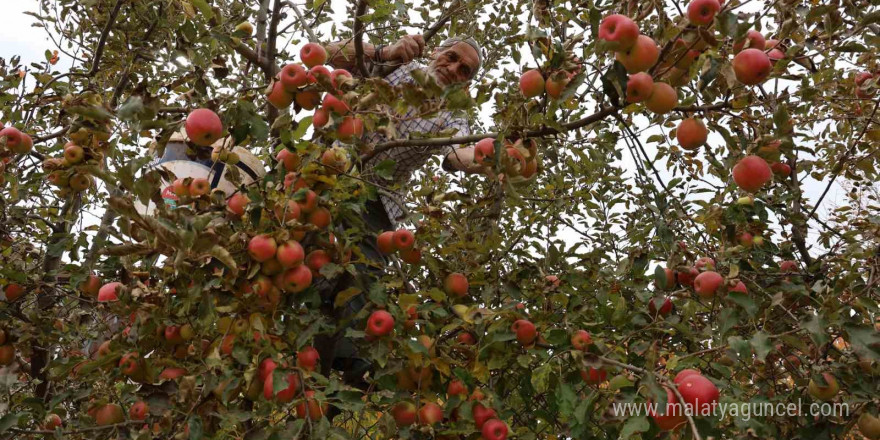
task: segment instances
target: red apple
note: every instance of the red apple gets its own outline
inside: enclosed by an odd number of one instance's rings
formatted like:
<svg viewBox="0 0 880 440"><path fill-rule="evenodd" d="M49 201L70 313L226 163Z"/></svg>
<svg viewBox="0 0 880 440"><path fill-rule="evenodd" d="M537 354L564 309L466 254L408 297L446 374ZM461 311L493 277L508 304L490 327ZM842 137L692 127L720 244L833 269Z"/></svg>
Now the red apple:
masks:
<svg viewBox="0 0 880 440"><path fill-rule="evenodd" d="M377 310L372 313L368 319L366 330L367 335L378 337L389 335L394 329L394 319L392 315L386 311L382 310Z"/></svg>
<svg viewBox="0 0 880 440"><path fill-rule="evenodd" d="M25 291L24 287L19 284L15 283L10 283L5 287L4 292L7 302L13 302L19 298L24 295Z"/></svg>
<svg viewBox="0 0 880 440"><path fill-rule="evenodd" d="M337 130L337 136L342 142L351 143L362 137L364 129L363 120L357 117L350 116L346 116L340 124Z"/></svg>
<svg viewBox="0 0 880 440"><path fill-rule="evenodd" d="M248 252L252 259L258 262L264 262L274 257L277 252L277 244L274 238L268 235L259 235L254 237L249 241L248 248Z"/></svg>
<svg viewBox="0 0 880 440"><path fill-rule="evenodd" d="M294 96L294 101L301 107L306 110L312 110L316 108L321 102L321 95L318 91L312 90L304 90L297 92Z"/></svg>
<svg viewBox="0 0 880 440"><path fill-rule="evenodd" d="M377 240L377 246L380 251L384 254L390 254L396 251L396 248L393 241L394 231L386 231L378 235Z"/></svg>
<svg viewBox="0 0 880 440"><path fill-rule="evenodd" d="M519 319L512 324L511 329L516 335L517 340L522 344L526 346L531 345L535 340L537 336L537 331L535 325L530 321L523 319Z"/></svg>
<svg viewBox="0 0 880 440"><path fill-rule="evenodd" d="M82 147L72 143L70 143L65 146L63 154L64 158L68 163L72 164L76 164L81 162L84 158L85 153Z"/></svg>
<svg viewBox="0 0 880 440"><path fill-rule="evenodd" d="M324 229L328 227L332 221L332 217L330 211L326 208L322 207L318 207L307 215L307 222L319 228Z"/></svg>
<svg viewBox="0 0 880 440"><path fill-rule="evenodd" d="M121 372L125 375L130 377L138 375L141 371L139 358L139 354L136 352L130 352L123 355L118 364Z"/></svg>
<svg viewBox="0 0 880 440"><path fill-rule="evenodd" d="M522 93L526 98L530 98L538 96L544 92L545 86L545 81L540 71L536 69L532 69L523 73L520 79L520 89Z"/></svg>
<svg viewBox="0 0 880 440"><path fill-rule="evenodd" d="M669 431L685 424L687 420L684 414L684 408L679 404L675 394L668 388L666 389L667 399L667 404L663 411L652 411L654 405L649 405L649 410L648 415L650 415L657 425L662 431Z"/></svg>
<svg viewBox="0 0 880 440"><path fill-rule="evenodd" d="M780 263L780 268L781 272L786 273L798 272L798 267L796 262L791 260L785 260Z"/></svg>
<svg viewBox="0 0 880 440"><path fill-rule="evenodd" d="M472 415L476 425L477 429L482 429L486 422L496 418L497 414L494 409L488 408L481 404L482 403L476 402L472 407ZM482 400L482 398L478 399L471 399L474 400ZM478 391L480 390L475 390L475 395Z"/></svg>
<svg viewBox="0 0 880 440"><path fill-rule="evenodd" d="M275 285L284 292L297 293L303 291L311 285L313 277L312 271L305 265L299 265L278 274L275 278Z"/></svg>
<svg viewBox="0 0 880 440"><path fill-rule="evenodd" d="M283 67L279 74L281 83L282 83L285 90L291 93L295 92L301 87L305 86L309 82L308 73L302 65L298 64L289 64Z"/></svg>
<svg viewBox="0 0 880 440"><path fill-rule="evenodd" d="M205 178L193 178L190 184L189 188L189 192L192 197L198 197L205 194L209 193L211 189L210 182Z"/></svg>
<svg viewBox="0 0 880 440"><path fill-rule="evenodd" d="M267 89L266 94L266 98L268 102L278 109L284 109L289 107L294 101L296 95L286 90L283 83L280 81L273 81L271 85ZM301 107L305 107L302 104Z"/></svg>
<svg viewBox="0 0 880 440"><path fill-rule="evenodd" d="M695 150L706 143L708 135L708 131L705 125L701 120L693 118L686 118L679 125L676 132L676 138L683 149L688 150ZM709 0L713 1L717 0Z"/></svg>
<svg viewBox="0 0 880 440"><path fill-rule="evenodd" d="M633 103L645 101L649 98L653 90L654 81L650 74L643 72L639 72L630 76L627 83L626 96L627 102Z"/></svg>
<svg viewBox="0 0 880 440"><path fill-rule="evenodd" d="M639 36L639 29L633 20L626 16L619 14L613 14L604 18L599 26L598 33L598 38L605 43L610 50L619 52L628 50L635 45Z"/></svg>
<svg viewBox="0 0 880 440"><path fill-rule="evenodd" d="M817 399L827 401L832 399L839 393L839 385L835 377L830 373L821 373L827 385L822 385L811 378L811 379L808 385L808 391L811 396Z"/></svg>
<svg viewBox="0 0 880 440"><path fill-rule="evenodd" d="M297 366L307 371L314 371L316 368L320 359L319 353L314 347L310 346L306 346L297 353Z"/></svg>
<svg viewBox="0 0 880 440"><path fill-rule="evenodd" d="M770 167L764 159L758 156L751 155L741 159L734 167L732 173L734 182L743 190L750 193L754 193L758 191L768 182L772 179L772 172Z"/></svg>
<svg viewBox="0 0 880 440"><path fill-rule="evenodd" d="M332 86L331 72L326 66L320 65L312 67L309 71L309 83L327 82L331 82Z"/></svg>
<svg viewBox="0 0 880 440"><path fill-rule="evenodd" d="M756 85L764 82L769 76L772 70L771 60L765 52L758 49L750 48L738 53L733 59L732 66L736 77L738 81L745 85Z"/></svg>
<svg viewBox="0 0 880 440"><path fill-rule="evenodd" d="M443 411L441 407L435 403L429 402L422 405L418 412L418 420L420 425L433 425L442 421L443 417Z"/></svg>
<svg viewBox="0 0 880 440"><path fill-rule="evenodd" d="M82 173L74 173L70 178L68 184L71 189L76 192L80 192L84 191L90 187L92 183L91 177L86 174Z"/></svg>
<svg viewBox="0 0 880 440"><path fill-rule="evenodd" d="M410 402L400 402L391 409L391 413L398 427L402 427L409 426L415 423L417 416L417 411L415 405Z"/></svg>
<svg viewBox="0 0 880 440"><path fill-rule="evenodd" d="M422 255L420 250L414 247L409 249L404 249L400 251L400 256L403 261L407 263L413 265L418 265L421 261Z"/></svg>
<svg viewBox="0 0 880 440"><path fill-rule="evenodd" d="M393 243L396 249L401 250L410 249L414 246L415 238L412 232L406 229L401 228L394 232L392 237Z"/></svg>
<svg viewBox="0 0 880 440"><path fill-rule="evenodd" d="M454 395L460 395L464 397L467 397L468 392L465 384L461 380L457 379L453 379L448 385L447 390L447 395L450 397Z"/></svg>
<svg viewBox="0 0 880 440"><path fill-rule="evenodd" d="M444 289L447 294L460 298L466 296L468 292L469 286L467 278L462 274L457 272L447 275L444 281Z"/></svg>
<svg viewBox="0 0 880 440"><path fill-rule="evenodd" d="M349 105L335 96L329 93L324 96L322 108L326 110L339 115L343 115L347 114L350 110Z"/></svg>
<svg viewBox="0 0 880 440"><path fill-rule="evenodd" d="M508 433L508 427L504 422L498 419L492 419L484 423L481 431L482 435L485 440L506 440Z"/></svg>
<svg viewBox="0 0 880 440"><path fill-rule="evenodd" d="M734 44L733 49L733 53L738 53L746 48L746 43L748 43L748 48L755 48L761 50L765 47L766 42L764 36L759 32L755 30L749 30L743 40L741 40Z"/></svg>
<svg viewBox="0 0 880 440"><path fill-rule="evenodd" d="M684 404L690 405L696 415L705 416L710 415L713 407L718 402L719 394L719 390L710 380L699 374L694 374L684 378L678 385L678 390L682 397Z"/></svg>
<svg viewBox="0 0 880 440"><path fill-rule="evenodd" d="M268 400L274 400L280 403L288 403L293 400L300 388L300 382L297 375L292 373L287 375L287 388L274 393L274 378L272 374L268 374L263 384L263 391L264 397Z"/></svg>
<svg viewBox="0 0 880 440"><path fill-rule="evenodd" d="M748 292L746 285L741 281L737 281L737 283L734 287L730 289L730 292L738 292L740 293L747 294Z"/></svg>
<svg viewBox="0 0 880 440"><path fill-rule="evenodd" d="M695 267L691 267L684 271L680 271L676 273L677 279L679 283L684 286L693 286L694 280L699 274L699 272Z"/></svg>
<svg viewBox="0 0 880 440"><path fill-rule="evenodd" d="M200 108L193 111L187 116L185 124L185 131L192 142L200 146L209 146L221 138L223 134L223 127L222 122L219 117L214 111L204 108Z"/></svg>
<svg viewBox="0 0 880 440"><path fill-rule="evenodd" d="M309 43L304 45L300 52L300 57L303 63L309 68L326 63L328 56L327 52L324 47L316 43Z"/></svg>
<svg viewBox="0 0 880 440"><path fill-rule="evenodd" d="M474 161L479 164L484 165L489 165L493 161L495 149L494 144L494 138L485 138L475 144L474 153Z"/></svg>
<svg viewBox="0 0 880 440"><path fill-rule="evenodd" d="M80 291L89 296L94 297L98 295L99 290L101 286L101 278L93 274L88 276L86 280L80 283L78 287Z"/></svg>
<svg viewBox="0 0 880 440"><path fill-rule="evenodd" d="M106 284L101 287L98 293L98 301L103 302L118 301L117 290L123 287L122 283L118 282L111 282Z"/></svg>
<svg viewBox="0 0 880 440"><path fill-rule="evenodd" d="M334 89L339 89L353 82L353 78L352 74L348 71L344 69L334 69L330 74L331 82Z"/></svg>
<svg viewBox="0 0 880 440"><path fill-rule="evenodd" d="M607 377L607 371L590 367L588 370L581 370L580 374L585 383L589 384L594 385L601 383L605 381Z"/></svg>
<svg viewBox="0 0 880 440"><path fill-rule="evenodd" d="M329 121L329 111L323 108L316 108L313 116L312 123L314 128L321 128L325 126Z"/></svg>
<svg viewBox="0 0 880 440"><path fill-rule="evenodd" d="M316 193L311 190L307 190L303 199L296 202L299 204L302 213L309 214L315 210L318 206L318 198Z"/></svg>
<svg viewBox="0 0 880 440"><path fill-rule="evenodd" d="M40 429L52 431L62 426L62 420L58 414L51 413L47 415Z"/></svg>
<svg viewBox="0 0 880 440"><path fill-rule="evenodd" d="M657 303L660 302L662 303L659 308L659 316L666 316L672 311L673 305L669 297L664 298L653 298L649 301L648 305L649 311L652 316L658 315Z"/></svg>
<svg viewBox="0 0 880 440"><path fill-rule="evenodd" d="M119 405L110 403L102 406L96 410L95 414L96 426L104 426L122 423L124 420L124 414L123 410Z"/></svg>
<svg viewBox="0 0 880 440"><path fill-rule="evenodd" d="M705 299L711 299L715 294L717 290L723 282L723 277L715 271L706 271L697 276L694 281L694 289L698 296Z"/></svg>
<svg viewBox="0 0 880 440"><path fill-rule="evenodd" d="M639 35L634 45L628 50L617 52L616 59L623 64L629 74L646 71L652 67L658 61L660 50L654 40L647 36L643 35Z"/></svg>
<svg viewBox="0 0 880 440"><path fill-rule="evenodd" d="M776 162L771 165L771 169L774 174L781 177L788 177L791 173L791 168L788 164L780 162Z"/></svg>
<svg viewBox="0 0 880 440"><path fill-rule="evenodd" d="M693 369L685 369L677 373L673 381L677 386L686 378L692 375L701 375L700 371Z"/></svg>
<svg viewBox="0 0 880 440"><path fill-rule="evenodd" d="M147 403L143 401L138 401L133 404L130 408L129 413L129 418L132 420L145 420L149 412L149 407Z"/></svg>
<svg viewBox="0 0 880 440"><path fill-rule="evenodd" d="M584 330L578 330L571 336L571 343L574 349L582 351L586 351L591 344L592 346L592 339L590 333Z"/></svg>
<svg viewBox="0 0 880 440"><path fill-rule="evenodd" d="M250 201L248 197L244 193L236 192L227 201L227 209L235 215L238 216L242 216L244 213L247 205Z"/></svg>
<svg viewBox="0 0 880 440"><path fill-rule="evenodd" d="M305 258L305 253L303 248L298 241L290 240L277 247L276 258L282 267L287 268L293 267L302 264Z"/></svg>
<svg viewBox="0 0 880 440"><path fill-rule="evenodd" d="M704 26L712 23L716 14L721 9L718 0L692 0L687 9L687 15L690 23L696 26Z"/></svg>
<svg viewBox="0 0 880 440"><path fill-rule="evenodd" d="M715 263L714 259L707 257L701 257L696 261L695 266L696 270L701 270L705 268L709 270L715 270Z"/></svg>
<svg viewBox="0 0 880 440"><path fill-rule="evenodd" d="M301 159L299 155L291 151L286 148L282 148L276 155L276 160L283 164L284 169L289 172L296 171L301 163Z"/></svg>
<svg viewBox="0 0 880 440"><path fill-rule="evenodd" d="M652 87L652 91L649 97L645 102L645 105L647 109L657 114L664 114L673 110L678 104L678 95L676 90L668 84L661 82L655 82Z"/></svg>
<svg viewBox="0 0 880 440"><path fill-rule="evenodd" d="M549 96L554 99L558 99L561 95L570 80L566 73L562 72L557 72L550 76L545 83L545 89L548 95Z"/></svg>

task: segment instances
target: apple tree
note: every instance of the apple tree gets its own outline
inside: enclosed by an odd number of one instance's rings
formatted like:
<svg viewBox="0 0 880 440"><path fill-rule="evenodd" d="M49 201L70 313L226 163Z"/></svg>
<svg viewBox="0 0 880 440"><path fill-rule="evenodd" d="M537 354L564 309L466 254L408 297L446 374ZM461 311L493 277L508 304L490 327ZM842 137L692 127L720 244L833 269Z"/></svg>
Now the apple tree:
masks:
<svg viewBox="0 0 880 440"><path fill-rule="evenodd" d="M52 38L44 62L23 65L19 56L0 58L0 289L0 437L7 438L477 439L604 438L880 438L878 281L880 277L878 192L880 11L873 1L834 2L707 0L680 2L317 0L34 0L28 18ZM418 69L412 82L392 86L381 78L398 67L392 62L371 63L365 49L421 33L429 50L449 36L470 35L484 48L483 66L470 83L445 87ZM392 182L394 160L370 161L383 151L450 146L473 147L480 174L447 173L432 158L407 182ZM229 192L200 176L176 175L151 163L184 135L188 152L226 167ZM467 117L473 134L432 133L399 139L395 126L412 109L421 118L445 109ZM408 216L392 230L372 232L362 216L379 195L398 196ZM799 406L799 412L743 417L711 411L682 414L664 410L664 403L691 404L695 409L763 403ZM353 44L354 70L333 69L326 48L339 41ZM332 349L342 337L368 367L358 370ZM248 180L237 168L246 150L266 172ZM626 413L621 404L660 403L658 411ZM386 254L380 261L364 252L369 244ZM809 412L824 405L839 409L824 415Z"/></svg>

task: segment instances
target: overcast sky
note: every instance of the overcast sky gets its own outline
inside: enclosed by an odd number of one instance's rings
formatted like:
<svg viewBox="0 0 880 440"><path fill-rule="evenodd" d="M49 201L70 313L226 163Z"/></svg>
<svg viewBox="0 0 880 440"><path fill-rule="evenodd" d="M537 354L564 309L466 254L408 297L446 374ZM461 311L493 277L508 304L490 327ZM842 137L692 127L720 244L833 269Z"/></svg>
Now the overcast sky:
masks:
<svg viewBox="0 0 880 440"><path fill-rule="evenodd" d="M54 46L42 28L32 27L35 19L23 13L28 10L35 10L40 2L36 0L4 1L4 14L6 18L0 29L0 57L7 59L15 55L21 55L24 64L44 60L44 50L54 50ZM815 200L824 188L825 184L806 177L804 190L807 200ZM835 185L824 201L819 213L824 213L831 207L835 206L838 198L844 194L839 185ZM338 21L345 15L346 0L332 0L333 12ZM70 65L71 60L62 55L60 63L55 67L64 71ZM630 157L625 154L624 158L631 177L634 170ZM671 180L672 176L666 173L662 166L658 166L665 183ZM491 102L481 112L485 121L491 113ZM715 135L710 138L710 144L717 145L724 141L719 136ZM645 144L648 154L653 157L656 151L651 144ZM817 232L814 226L811 230L810 242L814 242ZM649 130L642 133L643 140L652 134L657 130ZM566 234L562 237L567 241L571 239L577 239L577 235L570 235ZM330 23L324 25L329 29ZM95 219L101 214L96 213ZM419 31L413 28L413 32ZM530 57L522 59L530 60ZM29 86L33 86L31 80ZM322 28L321 33L326 30Z"/></svg>

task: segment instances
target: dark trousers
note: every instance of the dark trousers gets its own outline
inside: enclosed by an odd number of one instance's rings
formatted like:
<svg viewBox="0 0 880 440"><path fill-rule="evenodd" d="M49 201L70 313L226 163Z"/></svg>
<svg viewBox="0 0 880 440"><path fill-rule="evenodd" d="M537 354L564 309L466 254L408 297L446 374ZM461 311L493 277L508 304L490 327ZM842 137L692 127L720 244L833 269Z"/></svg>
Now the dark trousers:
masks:
<svg viewBox="0 0 880 440"><path fill-rule="evenodd" d="M357 277L346 272L328 285L321 286L322 310L326 316L332 317L339 327L334 335L323 335L315 338L315 344L321 358L322 375L328 376L332 370L342 371L344 381L348 384L365 390L368 385L362 376L371 368L371 362L359 355L355 342L344 336L347 328L363 330L365 321L352 319L367 303L366 296L371 286L381 278L387 260L377 247L376 237L379 233L393 229L393 225L389 219L382 204L378 200L367 202L363 218L366 236L357 244L364 256L371 264L356 264ZM360 289L361 293L352 298L341 308L333 308L337 293L352 287Z"/></svg>

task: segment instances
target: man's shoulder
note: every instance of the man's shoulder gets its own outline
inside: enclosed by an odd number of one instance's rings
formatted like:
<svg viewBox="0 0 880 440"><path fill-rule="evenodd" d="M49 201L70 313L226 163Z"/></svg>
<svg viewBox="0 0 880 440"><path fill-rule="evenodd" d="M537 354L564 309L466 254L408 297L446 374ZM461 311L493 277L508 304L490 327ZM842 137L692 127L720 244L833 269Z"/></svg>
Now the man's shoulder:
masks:
<svg viewBox="0 0 880 440"><path fill-rule="evenodd" d="M417 61L412 61L402 65L397 68L391 73L384 78L393 85L401 84L400 83L413 81L411 71L418 69L426 69L425 65Z"/></svg>

